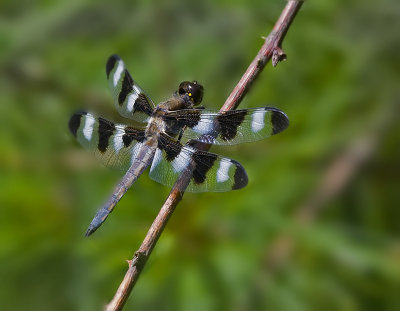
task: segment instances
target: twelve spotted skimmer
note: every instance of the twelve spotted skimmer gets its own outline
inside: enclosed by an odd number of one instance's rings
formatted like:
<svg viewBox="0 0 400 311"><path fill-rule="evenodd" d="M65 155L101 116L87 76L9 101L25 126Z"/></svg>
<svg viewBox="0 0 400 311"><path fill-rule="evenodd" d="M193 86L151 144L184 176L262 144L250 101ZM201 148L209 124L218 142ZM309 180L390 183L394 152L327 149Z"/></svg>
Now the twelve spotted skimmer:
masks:
<svg viewBox="0 0 400 311"><path fill-rule="evenodd" d="M86 236L90 235L102 224L125 193L149 165L150 167L150 178L164 185L172 186L181 174L192 174L191 179L186 191L192 192L215 191L226 191L240 189L247 185L248 179L246 172L242 165L237 161L194 148L194 144L198 141L209 144L228 145L258 140L283 131L289 124L286 114L278 109L271 107L216 112L197 108L203 98L203 86L196 82L182 82L171 98L155 106L151 100L134 81L119 56L113 55L107 60L106 73L117 110L122 116L146 124L141 128L117 124L87 112L78 112L71 117L69 123L70 130L82 146L93 151L98 158L107 165L123 169L126 173L107 202L97 213L86 232ZM184 145L180 142L182 137L189 141ZM173 138L179 135L178 140Z"/></svg>

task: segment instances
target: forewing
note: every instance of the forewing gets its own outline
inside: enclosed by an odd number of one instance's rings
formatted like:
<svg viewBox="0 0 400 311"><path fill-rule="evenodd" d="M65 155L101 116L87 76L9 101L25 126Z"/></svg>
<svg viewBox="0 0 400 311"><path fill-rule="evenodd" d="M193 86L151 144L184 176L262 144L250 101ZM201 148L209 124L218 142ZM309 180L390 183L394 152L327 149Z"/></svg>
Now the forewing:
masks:
<svg viewBox="0 0 400 311"><path fill-rule="evenodd" d="M154 105L151 100L135 82L125 67L125 65L121 58L117 55L112 55L108 60L106 66L106 72L109 85L118 112L124 117L132 119L139 122L146 122L149 118L153 111Z"/></svg>
<svg viewBox="0 0 400 311"><path fill-rule="evenodd" d="M194 192L203 192L208 191L221 192L239 189L247 185L248 179L246 172L239 162L208 152L198 150L188 145L183 146L166 135L161 133L158 145L150 171L150 177L154 180L164 185L172 187L181 174L191 174L190 167L192 162L195 167L189 184L185 191Z"/></svg>
<svg viewBox="0 0 400 311"><path fill-rule="evenodd" d="M190 139L194 139L209 143L223 145L230 145L259 140L281 132L288 127L289 123L287 115L279 109L271 107L258 108L226 111L221 113L212 111L194 109L171 111L165 117L166 119L173 120L182 127L187 126L182 136Z"/></svg>
<svg viewBox="0 0 400 311"><path fill-rule="evenodd" d="M129 168L133 160L136 156L145 138L143 129L138 129L120 124L116 124L103 118L94 116L93 114L85 112L79 112L70 117L69 126L71 132L83 147L91 151L107 166L119 168L125 171Z"/></svg>

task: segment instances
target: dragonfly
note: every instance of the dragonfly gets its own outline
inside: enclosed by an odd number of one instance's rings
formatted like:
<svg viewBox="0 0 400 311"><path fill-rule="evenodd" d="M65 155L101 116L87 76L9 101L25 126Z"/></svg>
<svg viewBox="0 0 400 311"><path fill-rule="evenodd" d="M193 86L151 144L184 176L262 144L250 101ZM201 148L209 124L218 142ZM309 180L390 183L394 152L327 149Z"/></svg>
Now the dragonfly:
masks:
<svg viewBox="0 0 400 311"><path fill-rule="evenodd" d="M98 229L127 191L143 172L150 166L150 178L171 188L182 174L190 174L190 181L185 191L194 192L212 191L217 192L241 189L247 185L248 177L244 168L238 161L196 148L196 143L223 145L230 145L259 140L278 133L287 128L289 124L288 116L282 111L273 107L254 108L219 112L206 109L200 105L204 92L203 86L195 81L183 81L169 99L155 106L150 98L133 79L121 58L115 54L110 56L106 64L106 74L116 108L121 116L143 124L143 126L134 126L115 123L89 112L81 111L73 114L69 121L69 128L72 134L83 147L93 152L105 165L122 169L125 173L108 200L97 212L86 232L87 237Z"/></svg>

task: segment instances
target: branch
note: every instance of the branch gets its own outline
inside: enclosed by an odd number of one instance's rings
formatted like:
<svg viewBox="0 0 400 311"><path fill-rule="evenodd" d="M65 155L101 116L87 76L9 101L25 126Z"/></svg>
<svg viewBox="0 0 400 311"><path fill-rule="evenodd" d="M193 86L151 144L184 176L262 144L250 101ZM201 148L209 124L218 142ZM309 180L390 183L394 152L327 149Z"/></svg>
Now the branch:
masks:
<svg viewBox="0 0 400 311"><path fill-rule="evenodd" d="M183 195L184 191L189 183L191 178L190 174L183 174L177 181L160 211L150 228L141 246L135 253L132 259L128 261L129 267L113 299L106 307L106 311L117 310L121 310L128 298L132 289L136 282L160 236L169 219ZM303 2L299 0L289 0L282 12L281 15L258 53L220 110L221 112L235 109L240 103L254 81L271 58L274 67L281 61L286 59L286 55L283 51L281 47L282 42L291 24ZM194 147L204 150L208 150L210 146L205 144L198 143Z"/></svg>

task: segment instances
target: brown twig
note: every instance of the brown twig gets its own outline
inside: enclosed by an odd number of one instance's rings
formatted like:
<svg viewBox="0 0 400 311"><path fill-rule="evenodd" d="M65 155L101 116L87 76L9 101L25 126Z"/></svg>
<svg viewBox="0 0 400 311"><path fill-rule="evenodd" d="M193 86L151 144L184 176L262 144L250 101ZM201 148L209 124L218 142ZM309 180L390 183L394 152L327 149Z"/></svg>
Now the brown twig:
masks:
<svg viewBox="0 0 400 311"><path fill-rule="evenodd" d="M128 261L129 267L113 299L106 307L106 311L117 310L121 310L128 298L132 289L135 284L157 241L179 201L182 199L183 193L190 181L191 176L187 174L183 174L177 181L149 230L139 250L135 252L133 259ZM265 40L264 44L220 110L225 111L235 109L240 103L249 89L252 83L258 76L267 63L272 58L273 67L286 58L286 54L282 50L281 45L291 23L295 17L303 2L299 0L289 0L270 34ZM204 144L195 146L206 151L210 147Z"/></svg>

